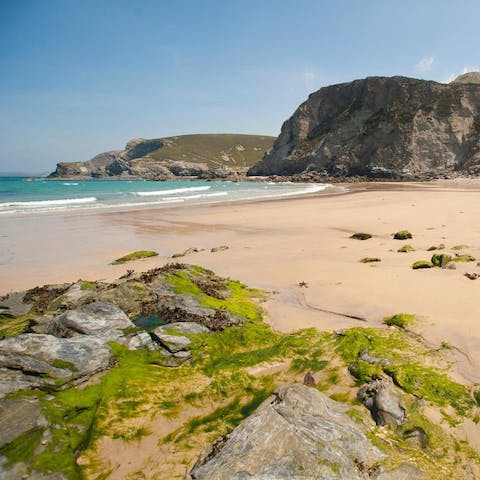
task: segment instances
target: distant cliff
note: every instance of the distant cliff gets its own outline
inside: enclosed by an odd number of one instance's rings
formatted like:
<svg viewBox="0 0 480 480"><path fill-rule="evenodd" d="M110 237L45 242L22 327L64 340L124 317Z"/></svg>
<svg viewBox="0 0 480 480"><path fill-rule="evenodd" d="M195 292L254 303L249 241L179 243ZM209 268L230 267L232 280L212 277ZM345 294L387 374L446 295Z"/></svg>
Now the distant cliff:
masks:
<svg viewBox="0 0 480 480"><path fill-rule="evenodd" d="M458 174L480 174L480 95L479 72L463 75L449 85L403 77L372 77L347 83L325 87L312 94L283 125L281 133L270 150L259 163L249 170L248 175L290 175L313 172L334 177L363 176L369 178L395 178L400 179L433 178Z"/></svg>
<svg viewBox="0 0 480 480"><path fill-rule="evenodd" d="M216 177L227 177L232 175L245 173L248 168L255 164L272 145L275 137L233 134L199 134L155 139L134 139L128 142L124 150L119 150L102 153L85 162L63 162L58 164L56 169L48 178L75 178L106 177L160 179L167 179L179 176L193 176L205 178Z"/></svg>

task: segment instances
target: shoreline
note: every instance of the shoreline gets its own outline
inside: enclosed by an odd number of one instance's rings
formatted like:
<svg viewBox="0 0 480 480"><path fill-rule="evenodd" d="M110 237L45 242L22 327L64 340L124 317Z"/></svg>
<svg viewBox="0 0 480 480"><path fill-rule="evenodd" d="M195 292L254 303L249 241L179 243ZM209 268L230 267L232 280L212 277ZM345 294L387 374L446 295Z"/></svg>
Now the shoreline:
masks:
<svg viewBox="0 0 480 480"><path fill-rule="evenodd" d="M464 272L480 272L477 262L457 264L457 270L432 269L415 271L409 267L413 261L431 258L432 252L426 251L431 245L445 243L447 247L443 252L454 254L450 247L465 244L471 247L464 252L480 258L480 231L476 224L480 211L480 182L464 180L430 182L425 184L376 183L345 185L346 190L332 194L324 192L296 197L168 208L147 208L131 211L31 216L0 222L0 294L32 288L39 285L87 280L114 280L131 268L138 272L176 261L200 265L226 277L237 279L253 287L276 292L265 305L270 325L282 333L313 326L320 330L331 330L356 326L380 326L384 317L401 312L417 314L421 319L418 330L433 346L446 342L458 348L472 361L460 354L459 374L470 381L479 383L480 333L477 327L476 300L480 283L464 278ZM155 250L160 256L116 266L108 265L114 259L136 250ZM404 229L410 230L414 236L412 240L401 242L392 239L392 233ZM373 234L373 238L365 242L349 239L350 234L364 230ZM195 246L204 250L175 260L171 256ZM397 248L410 242L417 251L410 253L397 253ZM364 257L381 257L379 264L363 264L358 261ZM229 250L213 253L209 249L226 244ZM367 320L363 322L344 315L357 316ZM307 282L308 288L299 287L300 282Z"/></svg>

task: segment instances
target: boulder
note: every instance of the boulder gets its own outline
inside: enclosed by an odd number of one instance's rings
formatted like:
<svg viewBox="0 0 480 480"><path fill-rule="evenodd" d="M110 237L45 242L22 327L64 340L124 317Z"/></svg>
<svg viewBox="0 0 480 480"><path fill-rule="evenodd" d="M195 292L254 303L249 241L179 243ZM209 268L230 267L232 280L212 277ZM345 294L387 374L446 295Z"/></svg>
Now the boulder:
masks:
<svg viewBox="0 0 480 480"><path fill-rule="evenodd" d="M362 387L357 393L357 397L370 411L377 425L383 425L388 424L394 426L402 425L405 421L407 416L406 408L400 393L388 379L382 378L370 382Z"/></svg>
<svg viewBox="0 0 480 480"><path fill-rule="evenodd" d="M385 457L371 442L358 426L347 414L348 407L330 399L318 390L301 385L283 385L259 407L256 412L245 420L219 445L205 452L190 473L190 478L195 480L256 479L292 480L297 479L364 480L364 475L357 465L374 465Z"/></svg>
<svg viewBox="0 0 480 480"><path fill-rule="evenodd" d="M67 311L57 317L53 323L50 333L56 336L63 337L74 337L80 335L92 335L103 338L106 341L115 341L124 335L123 329L135 326L121 309L111 303L100 301L84 305L74 310Z"/></svg>
<svg viewBox="0 0 480 480"><path fill-rule="evenodd" d="M82 335L74 338L58 338L52 335L28 333L5 339L0 343L0 355L4 363L4 369L2 369L3 381L13 374L15 381L7 381L7 388L10 392L20 390L33 383L37 386L45 386L52 383L51 376L61 380L71 379L75 384L87 379L94 374L108 367L111 357L110 350L107 344L103 339L93 336ZM53 367L48 371L47 364ZM17 375L21 372L21 376ZM48 376L44 376L46 372Z"/></svg>
<svg viewBox="0 0 480 480"><path fill-rule="evenodd" d="M0 315L8 317L16 317L25 315L30 312L30 311L34 305L34 301L25 301L26 291L22 292L18 292L12 293L4 297L0 301Z"/></svg>
<svg viewBox="0 0 480 480"><path fill-rule="evenodd" d="M162 326L154 329L151 333L153 339L161 346L167 349L169 352L174 353L178 352L182 350L187 350L191 344L191 340L186 336L170 334L165 331Z"/></svg>

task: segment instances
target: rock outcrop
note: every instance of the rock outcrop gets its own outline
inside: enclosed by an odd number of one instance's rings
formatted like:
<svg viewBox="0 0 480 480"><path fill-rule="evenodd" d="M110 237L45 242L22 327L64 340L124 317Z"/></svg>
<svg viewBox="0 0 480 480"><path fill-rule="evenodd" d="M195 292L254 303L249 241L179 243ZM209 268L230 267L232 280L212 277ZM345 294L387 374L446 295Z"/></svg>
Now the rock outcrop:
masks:
<svg viewBox="0 0 480 480"><path fill-rule="evenodd" d="M34 388L54 390L80 383L108 367L112 361L111 342L116 342L132 350L144 349L157 352L157 363L169 367L176 367L191 359L191 335L222 330L229 326L242 324L246 319L223 308L213 308L202 305L197 292L216 300L230 297L228 282L209 271L180 264L171 264L110 283L79 281L73 284L47 285L22 292L12 293L0 299L0 338L8 337L0 341L0 398L11 393ZM145 330L141 325L143 317L157 316L160 323ZM181 278L184 283L185 293L177 293L172 278ZM9 327L3 327L4 318L8 320ZM129 318L135 319L139 326Z"/></svg>
<svg viewBox="0 0 480 480"><path fill-rule="evenodd" d="M155 139L134 139L129 141L124 150L115 150L102 153L85 162L62 162L58 164L55 171L48 178L99 178L103 177L140 178L152 180L166 180L178 177L224 178L244 174L249 167L256 163L271 146L275 138L266 136L223 134L188 135Z"/></svg>
<svg viewBox="0 0 480 480"><path fill-rule="evenodd" d="M379 463L387 456L373 445L360 426L347 415L348 406L330 399L316 389L298 385L283 385L249 417L232 432L204 452L190 473L190 479L197 480L253 479L258 480L293 480L297 479L360 480L372 477L378 479L419 478L420 472L413 466L404 464L392 471L384 472ZM408 477L401 476L408 471Z"/></svg>
<svg viewBox="0 0 480 480"><path fill-rule="evenodd" d="M421 179L447 177L459 174L480 174L480 84L471 82L478 77L467 74L450 85L404 77L373 77L323 88L312 94L283 125L281 132L271 149L260 162L249 170L248 175L291 175L314 172L331 177L352 177L410 179Z"/></svg>

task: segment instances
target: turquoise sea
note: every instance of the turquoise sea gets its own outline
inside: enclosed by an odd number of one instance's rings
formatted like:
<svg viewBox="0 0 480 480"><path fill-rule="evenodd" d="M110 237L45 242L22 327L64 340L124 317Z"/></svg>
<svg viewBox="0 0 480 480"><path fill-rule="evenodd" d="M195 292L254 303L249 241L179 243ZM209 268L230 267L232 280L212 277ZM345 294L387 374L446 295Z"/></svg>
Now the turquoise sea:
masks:
<svg viewBox="0 0 480 480"><path fill-rule="evenodd" d="M319 192L331 186L327 184L315 184L256 182L194 181L174 181L164 182L137 180L117 180L103 179L81 180L49 180L42 178L0 177L0 218L30 214L75 212L93 210L130 209L134 208L188 205L245 200L276 198Z"/></svg>

